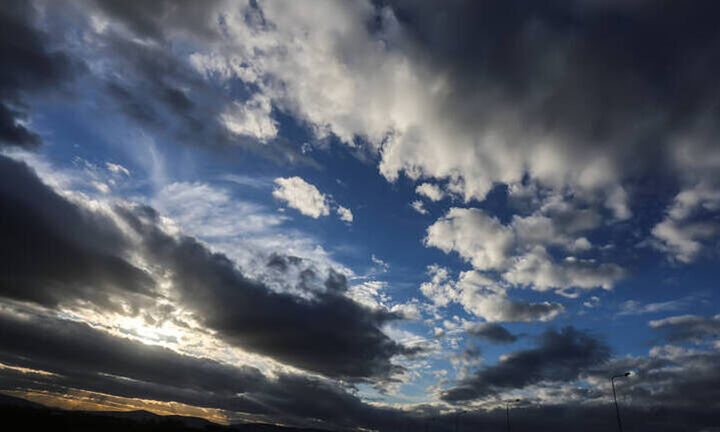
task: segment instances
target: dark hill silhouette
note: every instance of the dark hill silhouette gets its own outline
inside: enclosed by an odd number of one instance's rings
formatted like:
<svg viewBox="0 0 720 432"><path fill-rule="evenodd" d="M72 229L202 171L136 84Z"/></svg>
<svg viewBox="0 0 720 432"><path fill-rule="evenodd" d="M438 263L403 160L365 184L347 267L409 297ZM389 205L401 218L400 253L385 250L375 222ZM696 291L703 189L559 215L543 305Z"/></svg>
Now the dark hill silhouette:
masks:
<svg viewBox="0 0 720 432"><path fill-rule="evenodd" d="M46 407L38 403L32 402L28 400L14 397L0 393L0 406L10 406L30 408L45 409Z"/></svg>
<svg viewBox="0 0 720 432"><path fill-rule="evenodd" d="M196 432L201 431L218 432L330 432L316 429L303 429L277 426L268 424L236 424L228 426L217 424L201 418L175 415L164 416L141 410L135 411L72 411L52 408L22 399L0 394L0 416L3 420L3 430L8 432L32 430L52 432L125 432L129 430L136 432Z"/></svg>

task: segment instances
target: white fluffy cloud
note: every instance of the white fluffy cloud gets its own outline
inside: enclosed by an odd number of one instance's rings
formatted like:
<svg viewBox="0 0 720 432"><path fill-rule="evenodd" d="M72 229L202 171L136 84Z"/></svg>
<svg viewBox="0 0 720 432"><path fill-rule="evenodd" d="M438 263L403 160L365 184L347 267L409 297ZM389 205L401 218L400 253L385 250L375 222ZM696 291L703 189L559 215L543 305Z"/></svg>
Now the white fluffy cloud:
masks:
<svg viewBox="0 0 720 432"><path fill-rule="evenodd" d="M675 260L686 263L694 260L703 248L703 242L717 236L720 232L720 223L711 219L700 219L696 216L712 214L717 214L720 209L720 190L706 183L701 183L685 189L678 193L670 206L664 219L653 228L652 234L657 240L656 246L667 253Z"/></svg>
<svg viewBox="0 0 720 432"><path fill-rule="evenodd" d="M336 210L337 214L340 219L341 220L348 223L352 223L354 219L353 212L352 214L351 210L342 206L338 206Z"/></svg>
<svg viewBox="0 0 720 432"><path fill-rule="evenodd" d="M428 266L428 274L432 279L428 282L421 284L420 289L423 294L432 301L435 305L443 307L456 300L458 295L454 286L449 276L449 270L436 264Z"/></svg>
<svg viewBox="0 0 720 432"><path fill-rule="evenodd" d="M448 269L435 264L428 267L428 273L431 279L421 285L421 292L438 307L444 307L453 302L460 304L468 312L489 322L517 322L548 321L555 318L565 310L561 304L548 302L532 303L512 299L507 295L505 287L479 272L475 271L462 272L456 281L451 278Z"/></svg>
<svg viewBox="0 0 720 432"><path fill-rule="evenodd" d="M286 203L290 207L298 210L303 214L316 219L321 216L327 216L330 212L330 206L327 197L323 194L313 185L296 176L287 178L276 178L274 182L277 186L273 191L273 196L277 199Z"/></svg>
<svg viewBox="0 0 720 432"><path fill-rule="evenodd" d="M272 107L270 99L265 95L261 93L256 93L252 98L243 103L235 102L226 112L221 115L221 121L229 131L235 134L251 136L263 141L273 138L277 135L277 130L276 123L271 116Z"/></svg>
<svg viewBox="0 0 720 432"><path fill-rule="evenodd" d="M595 260L589 259L585 260L572 257L568 257L561 261L554 261L543 247L537 246L526 253L515 258L512 265L503 273L503 278L513 284L530 286L537 290L542 291L557 288L559 293L565 293L571 295L564 290L572 288L590 289L600 287L607 290L611 290L615 282L623 277L625 273L621 267L612 263L606 263L598 264Z"/></svg>
<svg viewBox="0 0 720 432"><path fill-rule="evenodd" d="M316 219L322 216L328 216L333 208L341 222L352 223L354 220L354 215L350 209L334 202L331 196L321 193L316 186L309 183L298 176L286 178L276 178L274 182L276 186L272 193L275 198L285 203L290 207L296 209L305 215Z"/></svg>
<svg viewBox="0 0 720 432"><path fill-rule="evenodd" d="M538 107L521 107L503 98L489 85L457 103L458 92L452 77L413 58L410 39L390 8L378 10L369 2L341 2L321 1L309 12L305 6L293 3L258 2L262 15L250 5L225 12L223 20L229 43L219 46L212 53L196 53L191 57L196 68L228 78L235 76L258 87L262 95L240 107L238 114L223 118L231 130L263 137L275 136L276 130L269 116L271 104L290 112L310 125L319 138L333 134L348 145L355 145L355 137L362 137L380 156L380 173L392 182L403 172L412 178L434 178L448 181L448 189L467 199L483 199L495 183L519 184L527 173L547 185L558 188L569 185L579 193L595 196L620 218L628 218L627 196L619 181L616 163L604 153L573 145L569 138L549 130L522 128L524 115ZM443 194L437 186L424 182L417 191L433 200L441 199ZM380 20L379 31L372 31L365 23ZM469 121L464 117L475 110L484 114ZM483 107L493 107L490 115Z"/></svg>
<svg viewBox="0 0 720 432"><path fill-rule="evenodd" d="M616 281L624 276L624 270L614 263L598 263L592 259L581 259L569 254L560 260L554 259L547 251L547 246L561 246L569 253L588 251L592 246L581 233L597 225L595 215L584 210L573 211L564 205L556 204L543 206L546 212L554 214L553 218L538 213L525 217L515 216L510 224L504 225L496 218L490 216L480 209L451 208L446 215L439 219L427 229L426 245L436 247L447 253L456 252L478 270L499 272L504 280L516 285L528 286L541 291L555 289L563 295L571 288L589 289L599 287L610 290ZM563 208L563 215L558 211L557 207Z"/></svg>
<svg viewBox="0 0 720 432"><path fill-rule="evenodd" d="M438 186L430 183L422 183L416 187L415 192L426 197L432 201L439 201L444 198L445 194L442 189Z"/></svg>
<svg viewBox="0 0 720 432"><path fill-rule="evenodd" d="M503 290L497 288L497 283L475 271L461 273L457 283L460 292L459 301L467 311L490 322L511 321L527 322L534 321L548 321L555 318L565 310L561 304L548 302L532 303L524 302L511 299Z"/></svg>
<svg viewBox="0 0 720 432"><path fill-rule="evenodd" d="M505 268L508 264L514 241L512 230L502 225L498 219L490 216L478 209L451 208L446 215L439 219L427 229L426 245L436 247L447 253L454 251L469 262L476 268L480 270L489 270Z"/></svg>
<svg viewBox="0 0 720 432"><path fill-rule="evenodd" d="M258 90L250 100L229 108L223 119L230 130L266 139L278 133L270 116L273 106L308 124L318 139L334 135L351 147L363 142L378 155L380 173L391 182L403 174L419 182L417 193L436 201L448 193L461 196L466 202L483 199L496 184L507 184L512 192L529 181L559 194L567 192L588 205L583 216L571 223L599 224L607 214L613 221L629 219L633 214L627 182L643 173L637 171L636 156L644 154L641 143L661 132L665 109L642 111L632 100L626 113L621 101L629 82L642 96L647 89L637 87L637 70L619 71L597 85L617 96L619 106L595 103L590 85L597 76L584 68L582 46L575 47L532 26L515 28L513 49L526 54L517 70L530 70L532 75L521 77L528 86L510 98L503 88L505 78L480 68L467 83L461 75L420 58L408 23L400 22L390 7L377 8L370 2L318 1L310 13L303 4L258 1L256 7L248 3L223 12L224 43L190 56L195 68L223 79L239 78ZM712 121L673 125L673 137L656 145L657 161L678 177L692 177L694 182L716 177L720 161L714 138ZM715 224L698 223L669 215L652 233L659 246L680 262L689 262L698 255L704 240L718 235ZM572 225L527 219L524 224L539 223L548 231L524 230L517 222L518 236L534 244L561 246L570 251L583 252L592 247L587 238L575 237ZM480 269L495 265L504 255L490 256L493 247L477 248L471 259L480 263ZM423 215L427 210L417 201L412 207ZM427 180L442 181L444 190ZM554 217L549 211L540 211L539 216ZM562 276L549 278L561 282Z"/></svg>

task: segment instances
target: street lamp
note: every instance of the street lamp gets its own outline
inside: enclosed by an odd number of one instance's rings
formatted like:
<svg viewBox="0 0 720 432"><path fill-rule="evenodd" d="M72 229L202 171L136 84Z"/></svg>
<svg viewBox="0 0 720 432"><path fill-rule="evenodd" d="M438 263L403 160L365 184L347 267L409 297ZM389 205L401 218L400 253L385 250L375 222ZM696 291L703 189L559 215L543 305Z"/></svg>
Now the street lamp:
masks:
<svg viewBox="0 0 720 432"><path fill-rule="evenodd" d="M514 400L506 401L506 416L507 432L510 432L510 426L509 407L510 403L519 402L520 402L520 399L516 399Z"/></svg>
<svg viewBox="0 0 720 432"><path fill-rule="evenodd" d="M628 372L623 373L625 374L620 375L616 375L611 377L611 382L613 393L614 402L616 410L616 414L618 423L619 432L623 432L623 430L617 402L615 386L614 385L614 379L619 378L624 378L628 377L632 373Z"/></svg>

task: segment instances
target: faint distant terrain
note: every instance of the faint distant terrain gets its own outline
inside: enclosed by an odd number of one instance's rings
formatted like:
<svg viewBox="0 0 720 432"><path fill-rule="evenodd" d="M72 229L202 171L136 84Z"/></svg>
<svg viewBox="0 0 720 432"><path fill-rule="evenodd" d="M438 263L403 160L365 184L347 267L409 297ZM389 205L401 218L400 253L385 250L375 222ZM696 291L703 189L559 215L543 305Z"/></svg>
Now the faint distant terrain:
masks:
<svg viewBox="0 0 720 432"><path fill-rule="evenodd" d="M43 432L100 432L131 431L136 432L175 431L260 432L329 432L315 429L303 429L282 427L266 424L243 424L227 426L216 424L201 418L180 416L161 416L145 411L114 412L70 411L46 407L42 405L22 399L0 394L0 417L2 421L4 431L22 431L33 430Z"/></svg>

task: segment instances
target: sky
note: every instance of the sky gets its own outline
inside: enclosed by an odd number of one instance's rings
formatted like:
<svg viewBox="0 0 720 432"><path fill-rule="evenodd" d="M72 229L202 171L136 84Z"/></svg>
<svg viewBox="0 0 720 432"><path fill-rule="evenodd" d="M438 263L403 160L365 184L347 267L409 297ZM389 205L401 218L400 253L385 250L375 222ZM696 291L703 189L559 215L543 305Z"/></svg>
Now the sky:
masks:
<svg viewBox="0 0 720 432"><path fill-rule="evenodd" d="M0 392L66 408L149 411L203 417L220 423L257 422L351 431L452 430L454 423L474 430L505 431L507 407L518 430L598 431L616 427L610 377L630 373L614 380L623 421L631 431L720 431L720 143L720 32L717 1L589 0L541 1L274 0L8 1L0 5L0 365Z"/></svg>

